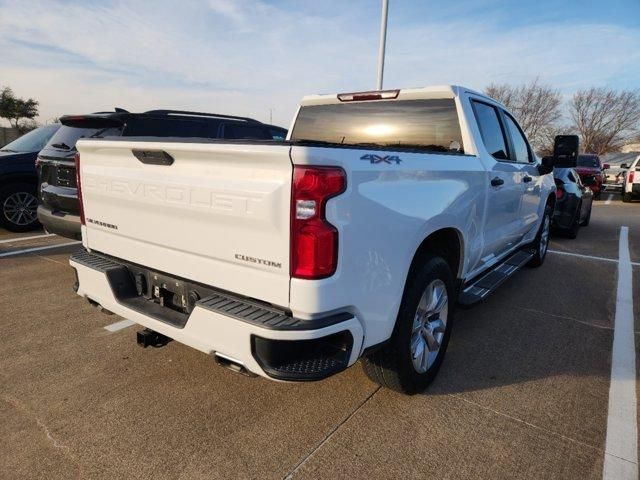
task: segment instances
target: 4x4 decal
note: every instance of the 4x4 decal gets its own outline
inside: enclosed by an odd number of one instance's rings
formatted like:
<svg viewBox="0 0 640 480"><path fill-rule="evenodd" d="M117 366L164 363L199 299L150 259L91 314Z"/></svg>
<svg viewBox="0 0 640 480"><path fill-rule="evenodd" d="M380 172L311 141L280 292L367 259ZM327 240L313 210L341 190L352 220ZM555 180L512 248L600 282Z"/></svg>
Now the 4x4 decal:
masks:
<svg viewBox="0 0 640 480"><path fill-rule="evenodd" d="M378 164L383 163L390 164L395 163L396 165L401 163L400 157L396 155L388 155L386 156L370 154L366 154L359 158L362 160L368 161L372 164Z"/></svg>

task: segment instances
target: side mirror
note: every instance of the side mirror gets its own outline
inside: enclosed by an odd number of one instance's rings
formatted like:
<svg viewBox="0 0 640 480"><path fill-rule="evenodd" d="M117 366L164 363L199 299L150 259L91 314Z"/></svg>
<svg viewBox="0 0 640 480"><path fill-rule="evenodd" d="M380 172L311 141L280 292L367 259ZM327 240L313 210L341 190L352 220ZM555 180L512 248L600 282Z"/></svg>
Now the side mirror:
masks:
<svg viewBox="0 0 640 480"><path fill-rule="evenodd" d="M611 169L610 168L610 164L606 163L603 166L603 170Z"/></svg>
<svg viewBox="0 0 640 480"><path fill-rule="evenodd" d="M584 177L582 180L583 185L588 186L592 186L597 184L596 180L594 176L587 176L588 177Z"/></svg>
<svg viewBox="0 0 640 480"><path fill-rule="evenodd" d="M538 167L538 171L540 175L544 175L548 174L552 172L554 167L553 158L552 156L546 156L541 159L541 163Z"/></svg>
<svg viewBox="0 0 640 480"><path fill-rule="evenodd" d="M553 157L553 162L555 167L564 168L572 168L576 167L579 148L579 137L576 135L559 135L555 137Z"/></svg>

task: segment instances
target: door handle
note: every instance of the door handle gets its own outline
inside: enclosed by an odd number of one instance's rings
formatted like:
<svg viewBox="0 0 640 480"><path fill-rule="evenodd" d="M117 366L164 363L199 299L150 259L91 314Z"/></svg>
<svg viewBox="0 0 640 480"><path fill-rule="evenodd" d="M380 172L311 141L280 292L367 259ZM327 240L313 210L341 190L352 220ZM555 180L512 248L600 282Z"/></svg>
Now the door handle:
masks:
<svg viewBox="0 0 640 480"><path fill-rule="evenodd" d="M500 186L504 184L504 180L498 177L496 177L491 180L491 186L498 187L496 186Z"/></svg>
<svg viewBox="0 0 640 480"><path fill-rule="evenodd" d="M174 162L174 158L170 154L165 151L161 150L145 150L133 149L132 152L135 157L141 162L145 164L156 165L171 166Z"/></svg>
<svg viewBox="0 0 640 480"><path fill-rule="evenodd" d="M523 177L523 181L524 183L528 183L532 181L532 177L531 177L527 175Z"/></svg>

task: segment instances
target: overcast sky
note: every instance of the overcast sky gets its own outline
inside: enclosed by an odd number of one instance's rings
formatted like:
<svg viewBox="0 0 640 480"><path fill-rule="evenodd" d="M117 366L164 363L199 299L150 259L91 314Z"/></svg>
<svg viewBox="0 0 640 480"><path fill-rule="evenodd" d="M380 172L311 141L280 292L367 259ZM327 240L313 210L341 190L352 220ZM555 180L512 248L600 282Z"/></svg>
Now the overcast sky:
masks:
<svg viewBox="0 0 640 480"><path fill-rule="evenodd" d="M40 123L63 114L109 110L116 106L136 111L154 108L173 108L251 116L268 122L270 107L273 111L273 123L288 127L300 97L306 94L366 90L375 86L380 0L288 0L76 1L0 0L0 86L11 86L19 96L40 100ZM521 83L540 77L542 82L553 84L566 95L587 85L640 88L640 0L534 0L390 0L385 88L395 88L450 83L481 89L492 82Z"/></svg>

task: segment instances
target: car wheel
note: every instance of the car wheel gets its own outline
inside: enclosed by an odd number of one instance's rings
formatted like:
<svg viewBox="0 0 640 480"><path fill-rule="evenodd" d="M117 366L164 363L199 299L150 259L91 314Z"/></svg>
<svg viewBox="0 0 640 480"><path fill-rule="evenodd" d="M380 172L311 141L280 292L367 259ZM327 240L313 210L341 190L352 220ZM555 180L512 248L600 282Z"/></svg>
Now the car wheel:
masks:
<svg viewBox="0 0 640 480"><path fill-rule="evenodd" d="M630 193L623 193L622 200L622 201L626 203L631 202L631 200L632 198Z"/></svg>
<svg viewBox="0 0 640 480"><path fill-rule="evenodd" d="M592 211L592 206L590 206L588 213L586 217L580 224L581 226L585 227L589 225Z"/></svg>
<svg viewBox="0 0 640 480"><path fill-rule="evenodd" d="M37 209L38 203L35 186L25 183L18 183L8 185L0 190L0 225L12 232L24 232L38 228L39 224L37 216Z"/></svg>
<svg viewBox="0 0 640 480"><path fill-rule="evenodd" d="M540 267L544 262L548 248L550 229L552 209L550 205L546 204L541 225L534 241L531 245L531 247L534 252L534 257L526 264L530 267Z"/></svg>
<svg viewBox="0 0 640 480"><path fill-rule="evenodd" d="M363 368L369 378L380 385L402 393L415 394L425 390L435 377L443 361L451 332L452 327L455 299L454 277L449 266L441 257L433 256L427 258L419 269L408 280L392 337L387 344L362 359Z"/></svg>

